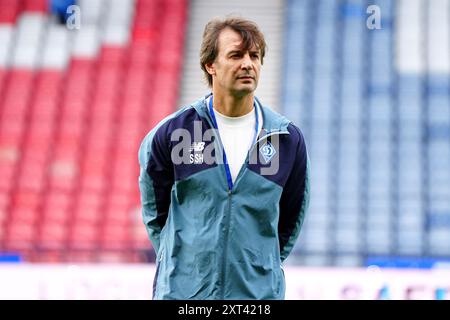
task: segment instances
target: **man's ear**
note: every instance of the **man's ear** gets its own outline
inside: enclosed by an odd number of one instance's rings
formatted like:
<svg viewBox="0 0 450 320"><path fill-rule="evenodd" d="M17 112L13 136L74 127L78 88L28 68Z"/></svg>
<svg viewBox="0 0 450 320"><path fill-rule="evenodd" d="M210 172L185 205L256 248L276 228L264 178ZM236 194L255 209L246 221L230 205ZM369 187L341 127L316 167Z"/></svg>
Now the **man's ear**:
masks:
<svg viewBox="0 0 450 320"><path fill-rule="evenodd" d="M213 64L214 63L207 63L209 64L205 64L205 67L207 71L210 75L215 75L215 68Z"/></svg>

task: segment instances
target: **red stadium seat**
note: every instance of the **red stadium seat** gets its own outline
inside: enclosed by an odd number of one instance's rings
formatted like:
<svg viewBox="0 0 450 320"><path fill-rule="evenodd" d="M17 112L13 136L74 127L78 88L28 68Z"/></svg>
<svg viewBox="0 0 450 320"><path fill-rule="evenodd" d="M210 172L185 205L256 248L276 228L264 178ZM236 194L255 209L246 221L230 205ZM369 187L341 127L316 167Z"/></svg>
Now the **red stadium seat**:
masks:
<svg viewBox="0 0 450 320"><path fill-rule="evenodd" d="M56 119L58 96L62 78L62 72L58 71L45 70L40 72L38 76L37 76L36 93L33 103L31 112L32 114L32 120L38 122L42 120L47 121L55 121Z"/></svg>
<svg viewBox="0 0 450 320"><path fill-rule="evenodd" d="M105 46L101 48L100 58L100 62L103 64L107 64L111 66L114 65L120 65L120 64L124 58L126 53L126 51L123 47L115 46Z"/></svg>
<svg viewBox="0 0 450 320"><path fill-rule="evenodd" d="M35 244L35 234L36 230L35 225L31 224L18 220L18 221L14 220L7 224L7 227L4 241L4 245L7 250L25 250L34 248Z"/></svg>
<svg viewBox="0 0 450 320"><path fill-rule="evenodd" d="M54 223L63 225L69 221L71 214L72 207L73 201L73 196L69 193L62 192L58 191L49 190L48 194L46 195L45 200L43 211L43 217L44 223Z"/></svg>
<svg viewBox="0 0 450 320"><path fill-rule="evenodd" d="M65 262L68 263L88 263L97 262L98 258L97 260L96 254L93 251L89 250L70 250L66 253L65 258Z"/></svg>
<svg viewBox="0 0 450 320"><path fill-rule="evenodd" d="M2 227L6 221L8 217L8 210L10 202L10 198L8 193L0 192L0 229L4 229Z"/></svg>
<svg viewBox="0 0 450 320"><path fill-rule="evenodd" d="M0 153L0 192L9 192L11 189L15 181L13 178L16 172L16 164L18 156L18 152L17 148L1 148Z"/></svg>
<svg viewBox="0 0 450 320"><path fill-rule="evenodd" d="M42 223L38 234L37 245L39 249L46 249L63 250L67 248L67 244L68 230L69 230L66 224L53 221L47 221Z"/></svg>
<svg viewBox="0 0 450 320"><path fill-rule="evenodd" d="M12 24L16 22L17 16L19 12L20 4L21 0L0 0L0 23L5 23Z"/></svg>
<svg viewBox="0 0 450 320"><path fill-rule="evenodd" d="M94 225L101 221L102 216L103 202L103 198L101 193L94 192L88 189L86 189L79 193L76 199L76 203L73 218L72 217L73 223L78 223L89 224Z"/></svg>
<svg viewBox="0 0 450 320"><path fill-rule="evenodd" d="M130 228L130 224L118 224L107 222L101 232L101 248L105 250L123 250L130 247L132 242Z"/></svg>
<svg viewBox="0 0 450 320"><path fill-rule="evenodd" d="M25 0L24 3L24 11L29 12L39 12L46 13L48 10L48 5L49 1L47 0Z"/></svg>
<svg viewBox="0 0 450 320"><path fill-rule="evenodd" d="M13 197L13 202L14 206L19 206L31 208L35 210L37 209L40 204L41 200L41 194L37 192L31 191L21 190L17 192L16 192Z"/></svg>
<svg viewBox="0 0 450 320"><path fill-rule="evenodd" d="M23 137L26 129L26 124L23 120L19 119L15 119L1 118L0 137L0 148L5 147L9 147L13 146L18 148ZM2 150L5 151L7 150Z"/></svg>
<svg viewBox="0 0 450 320"><path fill-rule="evenodd" d="M11 70L9 75L9 79L4 89L5 91L5 95L2 110L2 122L4 122L7 118L9 122L14 119L23 119L25 116L29 102L29 99L31 95L32 82L34 77L34 72L27 70Z"/></svg>
<svg viewBox="0 0 450 320"><path fill-rule="evenodd" d="M30 161L28 157L24 157L24 161L21 165L20 172L18 175L18 188L24 190L43 191L45 186L47 173L47 167L43 164Z"/></svg>
<svg viewBox="0 0 450 320"><path fill-rule="evenodd" d="M90 223L81 222L71 226L69 238L69 245L68 243L70 249L90 250L94 250L98 248L98 231L97 226Z"/></svg>
<svg viewBox="0 0 450 320"><path fill-rule="evenodd" d="M7 69L1 66L0 67L0 96L2 96L3 88L6 81L7 71ZM1 111L1 103L0 105L0 113Z"/></svg>

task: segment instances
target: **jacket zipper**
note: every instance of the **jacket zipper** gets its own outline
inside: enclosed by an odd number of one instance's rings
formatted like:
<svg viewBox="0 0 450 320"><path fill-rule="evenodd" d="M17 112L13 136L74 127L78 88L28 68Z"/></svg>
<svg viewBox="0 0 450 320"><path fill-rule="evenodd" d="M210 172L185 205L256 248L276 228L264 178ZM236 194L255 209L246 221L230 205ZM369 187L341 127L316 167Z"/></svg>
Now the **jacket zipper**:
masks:
<svg viewBox="0 0 450 320"><path fill-rule="evenodd" d="M250 149L247 155L246 159L239 172L235 182L232 190L228 189L228 193L227 200L228 200L227 207L228 207L226 221L226 226L224 241L224 252L222 260L222 267L221 280L222 290L221 299L224 300L225 298L225 286L226 268L227 264L226 264L228 252L228 245L229 241L228 240L230 231L231 209L231 199L233 190L237 184L241 176L243 171L248 163L250 154L258 143L271 136L279 134L288 134L288 132L280 131L282 132L277 132L268 134L262 137L255 142Z"/></svg>
<svg viewBox="0 0 450 320"><path fill-rule="evenodd" d="M221 299L224 300L225 298L225 282L226 266L228 247L228 239L230 231L231 208L231 202L232 190L228 190L227 201L227 207L228 207L226 220L226 224L224 227L225 231L224 242L224 252L222 258L222 265L221 282L222 290Z"/></svg>
<svg viewBox="0 0 450 320"><path fill-rule="evenodd" d="M239 172L235 182L230 190L227 184L227 204L228 210L226 220L225 230L224 247L224 251L222 260L221 273L221 299L224 300L225 298L225 284L226 266L228 246L228 241L230 229L231 211L231 200L232 192L241 176L243 171L248 163L250 154L258 143L271 136L283 134L290 134L286 131L278 131L276 132L268 133L256 141L255 142L250 149L246 157L246 159ZM224 149L222 142L218 134L218 143L220 148L221 147L223 151ZM214 127L211 122L209 118L209 112L206 118L210 126L210 127ZM225 171L225 179L227 175Z"/></svg>

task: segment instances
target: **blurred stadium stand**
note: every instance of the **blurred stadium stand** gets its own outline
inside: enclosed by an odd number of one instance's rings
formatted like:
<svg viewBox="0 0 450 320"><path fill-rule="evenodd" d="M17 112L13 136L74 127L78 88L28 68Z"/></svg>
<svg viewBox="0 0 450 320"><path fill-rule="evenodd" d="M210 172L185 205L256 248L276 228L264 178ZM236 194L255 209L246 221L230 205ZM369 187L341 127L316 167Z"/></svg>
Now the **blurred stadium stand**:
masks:
<svg viewBox="0 0 450 320"><path fill-rule="evenodd" d="M141 220L139 209L137 151L144 134L164 116L172 111L176 102L183 48L187 3L183 0L92 0L76 1L81 10L81 29L71 30L53 18L47 0L0 0L0 251L17 253L27 262L56 262L143 261L151 247Z"/></svg>
<svg viewBox="0 0 450 320"><path fill-rule="evenodd" d="M450 73L449 22L450 2L446 0L420 1L404 1L382 0L373 1L353 0L292 1L287 1L283 101L283 112L303 129L310 152L312 171L312 193L311 208L300 239L291 262L314 266L362 266L372 261L383 261L408 259L416 262L427 256L438 260L450 257L450 125L449 77ZM368 5L378 5L381 13L381 30L370 30L366 25Z"/></svg>
<svg viewBox="0 0 450 320"><path fill-rule="evenodd" d="M298 242L288 263L309 266L362 266L373 263L381 265L432 265L432 261L450 258L450 0L280 0L274 1L134 0L92 0L76 1L81 8L81 29L70 30L53 18L46 0L0 0L0 250L9 261L15 252L26 262L96 262L111 261L134 262L152 260L152 250L141 220L139 205L137 151L140 141L149 129L178 106L188 103L207 92L198 63L198 53L204 24L212 17L235 13L254 19L266 34L269 47L257 95L266 103L279 110L301 127L305 135L311 159L311 206ZM382 29L369 30L366 24L368 5L379 5Z"/></svg>

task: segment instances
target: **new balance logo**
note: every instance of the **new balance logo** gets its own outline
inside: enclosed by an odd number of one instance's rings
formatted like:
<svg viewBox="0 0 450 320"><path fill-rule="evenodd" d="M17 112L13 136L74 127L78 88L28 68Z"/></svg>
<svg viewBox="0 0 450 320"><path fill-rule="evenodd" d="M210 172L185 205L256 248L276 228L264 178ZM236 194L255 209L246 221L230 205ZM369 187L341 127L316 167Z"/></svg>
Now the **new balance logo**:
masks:
<svg viewBox="0 0 450 320"><path fill-rule="evenodd" d="M189 160L190 164L201 164L204 162L204 158L203 153L200 153L204 150L205 144L205 142L193 142L189 150L191 153L192 151L194 152L189 155Z"/></svg>
<svg viewBox="0 0 450 320"><path fill-rule="evenodd" d="M196 152L200 152L204 150L205 144L205 142L193 142L189 150L192 151Z"/></svg>

